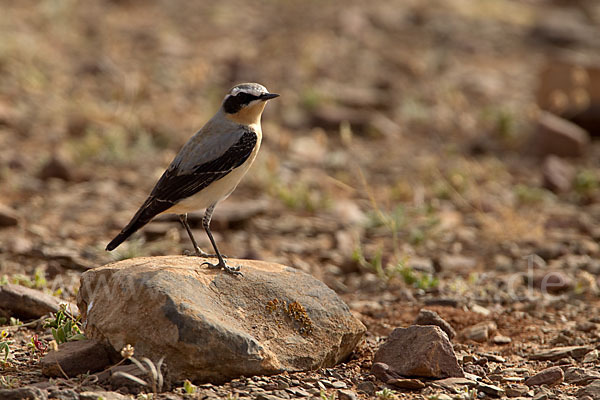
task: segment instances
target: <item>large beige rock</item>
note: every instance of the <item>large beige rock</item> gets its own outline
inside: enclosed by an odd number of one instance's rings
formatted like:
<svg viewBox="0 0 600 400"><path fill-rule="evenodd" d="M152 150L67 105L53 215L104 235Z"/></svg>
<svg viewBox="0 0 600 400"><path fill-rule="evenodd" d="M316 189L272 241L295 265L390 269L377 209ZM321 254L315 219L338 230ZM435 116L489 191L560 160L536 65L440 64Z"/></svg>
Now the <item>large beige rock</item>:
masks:
<svg viewBox="0 0 600 400"><path fill-rule="evenodd" d="M308 274L282 265L257 261L228 259L230 265L242 264L243 276L233 276L222 271L200 267L203 259L181 256L168 256L124 260L85 272L82 276L78 302L85 324L85 332L88 337L107 341L117 351L127 344L134 345L136 356L144 356L156 361L164 355L170 378L217 382L243 375L247 376L313 369L331 366L345 359L353 350L365 331L364 325L352 315L344 302L328 287Z"/></svg>

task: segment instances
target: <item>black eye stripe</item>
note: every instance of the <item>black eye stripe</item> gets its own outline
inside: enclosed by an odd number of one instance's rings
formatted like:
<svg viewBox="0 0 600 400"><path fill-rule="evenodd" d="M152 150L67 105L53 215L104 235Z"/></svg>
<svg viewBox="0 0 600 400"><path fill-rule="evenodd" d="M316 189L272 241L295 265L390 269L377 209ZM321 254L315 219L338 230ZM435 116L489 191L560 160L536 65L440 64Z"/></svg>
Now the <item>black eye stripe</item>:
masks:
<svg viewBox="0 0 600 400"><path fill-rule="evenodd" d="M237 113L242 108L247 105L251 102L261 98L258 96L254 95L244 92L238 92L235 96L231 95L225 101L223 105L224 111L231 114Z"/></svg>

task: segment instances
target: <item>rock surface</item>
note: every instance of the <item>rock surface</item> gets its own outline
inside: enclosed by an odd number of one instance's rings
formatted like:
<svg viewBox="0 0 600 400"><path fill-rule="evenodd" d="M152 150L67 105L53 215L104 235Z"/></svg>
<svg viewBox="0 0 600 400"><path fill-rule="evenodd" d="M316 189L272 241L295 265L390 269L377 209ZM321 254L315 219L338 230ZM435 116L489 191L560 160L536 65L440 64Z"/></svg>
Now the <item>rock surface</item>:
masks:
<svg viewBox="0 0 600 400"><path fill-rule="evenodd" d="M440 327L444 332L448 335L449 339L453 339L456 335L456 333L452 326L446 321L439 316L436 312L429 310L421 309L412 325L432 325Z"/></svg>
<svg viewBox="0 0 600 400"><path fill-rule="evenodd" d="M0 286L0 309L8 311L11 314L24 318L38 318L49 313L58 311L62 302L57 298L37 290L14 284L6 284Z"/></svg>
<svg viewBox="0 0 600 400"><path fill-rule="evenodd" d="M11 389L0 389L0 399L5 400L44 400L48 398L47 393L39 388L33 387L21 387L23 388Z"/></svg>
<svg viewBox="0 0 600 400"><path fill-rule="evenodd" d="M591 350L590 346L567 346L565 347L558 347L546 350L541 351L537 353L530 355L529 358L533 360L548 361L556 361L564 358L571 357L577 359L582 358L587 352Z"/></svg>
<svg viewBox="0 0 600 400"><path fill-rule="evenodd" d="M18 224L18 216L15 210L4 205L0 203L0 227L7 227L14 226Z"/></svg>
<svg viewBox="0 0 600 400"><path fill-rule="evenodd" d="M600 380L596 380L584 387L578 391L576 393L577 398L582 399L587 396L594 400L600 399Z"/></svg>
<svg viewBox="0 0 600 400"><path fill-rule="evenodd" d="M538 130L535 141L536 150L539 154L544 155L553 154L560 157L578 157L584 155L590 143L590 137L589 133L578 126L560 117L548 112L542 112L538 121Z"/></svg>
<svg viewBox="0 0 600 400"><path fill-rule="evenodd" d="M42 372L45 376L54 377L63 377L63 370L70 378L86 372L95 372L104 368L110 364L110 358L107 350L104 344L95 340L83 340L64 343L59 346L58 351L52 351L42 358L41 363Z"/></svg>
<svg viewBox="0 0 600 400"><path fill-rule="evenodd" d="M374 357L374 363L386 363L393 372L405 377L427 377L434 378L463 377L464 374L458 363L455 353L447 335L438 326L418 326L414 325L407 328L396 328L389 336L384 344L380 346Z"/></svg>
<svg viewBox="0 0 600 400"><path fill-rule="evenodd" d="M559 383L563 381L564 377L564 373L562 369L558 366L547 368L541 371L527 379L524 383L528 386L536 386L544 384L551 385Z"/></svg>
<svg viewBox="0 0 600 400"><path fill-rule="evenodd" d="M348 308L332 290L308 274L282 265L257 261L228 259L231 265L242 264L243 276L233 276L221 271L200 267L204 259L181 256L168 256L125 260L88 271L82 275L78 301L88 337L107 341L117 351L127 344L134 345L136 358L144 356L156 361L163 355L171 378L182 378L200 381L224 381L241 375L272 374L284 371L296 371L331 366L345 359L352 351L365 331L365 327L350 312Z"/></svg>
<svg viewBox="0 0 600 400"><path fill-rule="evenodd" d="M543 186L548 189L556 193L561 193L569 191L572 187L576 172L574 167L566 161L553 155L549 155L545 159L542 166Z"/></svg>

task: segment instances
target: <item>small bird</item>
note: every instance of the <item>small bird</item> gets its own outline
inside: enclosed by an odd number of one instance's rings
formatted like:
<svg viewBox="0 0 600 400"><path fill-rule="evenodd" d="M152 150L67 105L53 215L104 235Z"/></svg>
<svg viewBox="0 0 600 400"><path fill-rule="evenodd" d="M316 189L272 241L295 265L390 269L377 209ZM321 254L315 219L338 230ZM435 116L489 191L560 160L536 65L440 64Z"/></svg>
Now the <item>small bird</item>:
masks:
<svg viewBox="0 0 600 400"><path fill-rule="evenodd" d="M227 197L232 193L255 159L262 141L261 116L267 101L279 97L258 83L244 83L233 87L225 97L219 110L182 148L158 181L149 196L126 226L106 247L106 251L112 251L136 231L151 221L155 216L165 213L178 214L181 222L188 234L198 257L214 257L202 251L195 240L187 220L187 213L205 208L202 224L214 249L218 263L214 264L207 262L201 263L211 268L223 269L227 272L236 275L241 275L240 268L227 265L217 246L210 229L210 222L216 204Z"/></svg>

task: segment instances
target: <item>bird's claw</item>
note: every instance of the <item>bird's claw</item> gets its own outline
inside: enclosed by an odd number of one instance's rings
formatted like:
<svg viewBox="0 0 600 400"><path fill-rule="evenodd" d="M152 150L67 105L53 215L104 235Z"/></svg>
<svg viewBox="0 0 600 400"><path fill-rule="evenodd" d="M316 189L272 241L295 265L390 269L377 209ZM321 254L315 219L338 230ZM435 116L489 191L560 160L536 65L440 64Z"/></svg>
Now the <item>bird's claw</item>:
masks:
<svg viewBox="0 0 600 400"><path fill-rule="evenodd" d="M243 276L243 272L240 272L241 267L239 265L234 267L232 267L228 265L224 262L220 262L216 264L213 264L209 262L204 262L200 265L202 266L206 265L208 268L213 269L223 269L228 273L234 275L238 275Z"/></svg>

